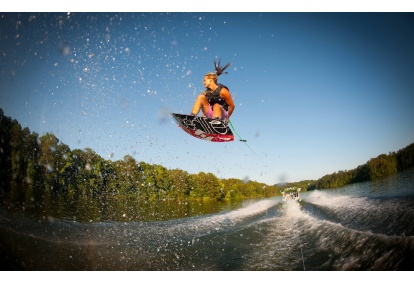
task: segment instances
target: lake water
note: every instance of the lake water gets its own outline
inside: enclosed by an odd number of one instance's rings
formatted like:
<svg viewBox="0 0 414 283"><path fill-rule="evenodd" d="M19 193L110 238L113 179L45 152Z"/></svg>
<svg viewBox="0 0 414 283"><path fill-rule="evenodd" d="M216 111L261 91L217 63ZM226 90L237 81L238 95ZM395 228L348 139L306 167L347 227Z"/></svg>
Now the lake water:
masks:
<svg viewBox="0 0 414 283"><path fill-rule="evenodd" d="M221 270L303 271L348 270L414 270L414 169L378 181L356 184L337 189L301 193L301 204L292 202L284 206L280 197L247 201L241 204L226 206L207 214L197 214L171 220L149 221L81 221L64 217L32 215L28 213L20 213L4 207L0 208L0 242L1 264L3 270Z"/></svg>

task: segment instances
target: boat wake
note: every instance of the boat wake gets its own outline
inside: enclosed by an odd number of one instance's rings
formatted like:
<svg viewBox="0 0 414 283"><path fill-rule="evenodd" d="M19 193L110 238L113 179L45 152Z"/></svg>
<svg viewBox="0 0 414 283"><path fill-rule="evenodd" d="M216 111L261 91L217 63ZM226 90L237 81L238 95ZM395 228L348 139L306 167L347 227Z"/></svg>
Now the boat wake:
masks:
<svg viewBox="0 0 414 283"><path fill-rule="evenodd" d="M301 194L301 201L282 201L281 197L250 201L237 209L220 213L158 222L109 222L87 223L49 218L39 220L4 210L0 210L0 243L1 267L7 270L167 270L390 270L411 270L414 265L414 226L412 222L414 197L375 197L340 194L323 191L313 191Z"/></svg>

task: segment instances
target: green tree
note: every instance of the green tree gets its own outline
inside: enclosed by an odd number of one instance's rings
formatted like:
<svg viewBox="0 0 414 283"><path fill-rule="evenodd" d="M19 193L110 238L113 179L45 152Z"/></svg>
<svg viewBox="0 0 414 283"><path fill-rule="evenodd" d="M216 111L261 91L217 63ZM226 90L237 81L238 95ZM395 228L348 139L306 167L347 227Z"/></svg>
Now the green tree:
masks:
<svg viewBox="0 0 414 283"><path fill-rule="evenodd" d="M198 182L196 189L194 192L195 197L207 197L211 199L222 200L225 196L223 189L223 185L222 185L217 177L211 173L207 173L201 172L197 174L196 178Z"/></svg>
<svg viewBox="0 0 414 283"><path fill-rule="evenodd" d="M414 143L413 143L408 146L400 150L396 153L397 163L398 171L401 171L406 170L411 167L414 166Z"/></svg>
<svg viewBox="0 0 414 283"><path fill-rule="evenodd" d="M13 123L11 130L11 136L10 143L12 148L11 155L11 172L13 181L21 181L24 179L23 172L23 168L25 168L24 163L24 158L22 150L23 150L23 143L22 130L20 125L17 121Z"/></svg>
<svg viewBox="0 0 414 283"><path fill-rule="evenodd" d="M0 107L0 183L1 187L0 189L5 190L8 186L12 178L12 172L11 174L12 164L11 158L12 146L10 141L11 139L11 131L13 124L11 118L5 116L3 111Z"/></svg>
<svg viewBox="0 0 414 283"><path fill-rule="evenodd" d="M146 197L146 190L143 186L143 169L132 156L126 155L122 160L115 162L114 169L116 173L116 186L118 194L134 194L139 197Z"/></svg>
<svg viewBox="0 0 414 283"><path fill-rule="evenodd" d="M189 179L189 174L186 172L182 170L178 169L174 169L169 171L170 185L170 189L168 195L169 198L174 199L184 199L189 196L191 188L190 186Z"/></svg>
<svg viewBox="0 0 414 283"><path fill-rule="evenodd" d="M38 165L38 161L40 149L39 150L38 140L39 138L37 133L30 133L30 130L27 128L23 129L28 133L24 134L25 138L25 142L24 155L26 159L26 176L25 181L29 184L33 184L39 181L40 175L40 168Z"/></svg>
<svg viewBox="0 0 414 283"><path fill-rule="evenodd" d="M374 180L380 178L391 175L392 174L397 173L397 160L395 156L393 155L388 155L382 154L375 158L371 159L367 164L369 169L369 176L370 180Z"/></svg>
<svg viewBox="0 0 414 283"><path fill-rule="evenodd" d="M59 173L59 168L58 170L60 164L58 148L59 139L54 135L50 133L46 133L45 135L41 136L39 140L40 142L39 151L40 149L39 159L39 163L43 169L43 174L45 183L48 188L58 185Z"/></svg>
<svg viewBox="0 0 414 283"><path fill-rule="evenodd" d="M83 195L95 197L100 196L103 194L107 193L107 184L108 184L112 174L114 174L113 168L109 162L105 160L89 147L84 150L75 149L72 153L72 158L70 161L71 163L70 167L72 172L75 172L76 176L76 183L77 189L81 191Z"/></svg>

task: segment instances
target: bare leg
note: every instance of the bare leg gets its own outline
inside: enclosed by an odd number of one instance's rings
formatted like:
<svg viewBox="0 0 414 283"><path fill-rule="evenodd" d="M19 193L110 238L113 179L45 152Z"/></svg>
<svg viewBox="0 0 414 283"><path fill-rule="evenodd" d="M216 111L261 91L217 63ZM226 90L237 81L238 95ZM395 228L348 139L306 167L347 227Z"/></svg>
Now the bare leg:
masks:
<svg viewBox="0 0 414 283"><path fill-rule="evenodd" d="M218 104L214 104L213 109L213 117L221 118L222 116L222 106Z"/></svg>
<svg viewBox="0 0 414 283"><path fill-rule="evenodd" d="M193 114L198 115L198 114L201 108L205 116L209 111L210 106L205 95L201 94L197 97L197 98L194 104L192 111Z"/></svg>
<svg viewBox="0 0 414 283"><path fill-rule="evenodd" d="M226 110L220 105L219 104L215 104L213 107L213 117L216 117L223 120L228 118L228 114Z"/></svg>

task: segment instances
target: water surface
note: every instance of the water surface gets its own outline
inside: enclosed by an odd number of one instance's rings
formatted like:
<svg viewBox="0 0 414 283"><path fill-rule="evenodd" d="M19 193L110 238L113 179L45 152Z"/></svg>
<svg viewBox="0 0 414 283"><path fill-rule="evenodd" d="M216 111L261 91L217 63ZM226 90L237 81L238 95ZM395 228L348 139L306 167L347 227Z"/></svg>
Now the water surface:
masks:
<svg viewBox="0 0 414 283"><path fill-rule="evenodd" d="M301 204L293 202L283 205L280 197L250 201L207 214L202 214L162 221L101 221L83 222L76 220L19 213L3 207L0 211L0 240L2 269L25 270L272 270L280 271L349 270L414 270L414 169L379 181L356 184L338 189L301 193Z"/></svg>

